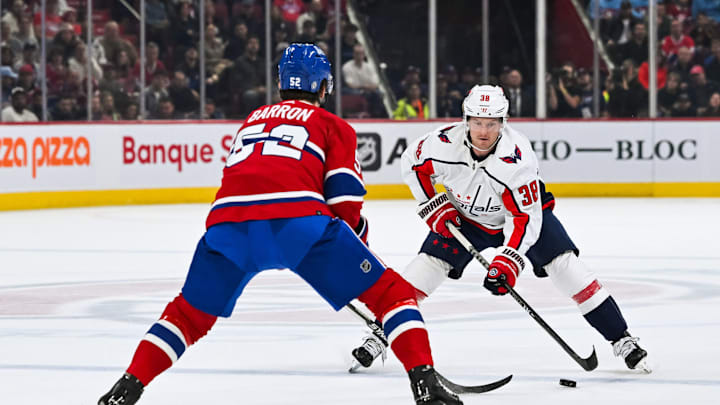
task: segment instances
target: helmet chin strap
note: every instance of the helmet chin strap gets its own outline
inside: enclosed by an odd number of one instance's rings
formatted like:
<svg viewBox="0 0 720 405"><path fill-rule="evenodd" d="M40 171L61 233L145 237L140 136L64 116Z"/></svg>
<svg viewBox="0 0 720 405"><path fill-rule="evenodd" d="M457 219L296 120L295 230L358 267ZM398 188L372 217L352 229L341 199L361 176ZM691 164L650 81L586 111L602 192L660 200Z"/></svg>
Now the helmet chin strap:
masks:
<svg viewBox="0 0 720 405"><path fill-rule="evenodd" d="M502 130L500 130L497 138L488 149L482 149L478 147L475 146L472 142L472 137L471 139L469 128L467 132L467 136L468 142L470 147L475 150L483 153L488 152L494 149L494 148L502 137Z"/></svg>

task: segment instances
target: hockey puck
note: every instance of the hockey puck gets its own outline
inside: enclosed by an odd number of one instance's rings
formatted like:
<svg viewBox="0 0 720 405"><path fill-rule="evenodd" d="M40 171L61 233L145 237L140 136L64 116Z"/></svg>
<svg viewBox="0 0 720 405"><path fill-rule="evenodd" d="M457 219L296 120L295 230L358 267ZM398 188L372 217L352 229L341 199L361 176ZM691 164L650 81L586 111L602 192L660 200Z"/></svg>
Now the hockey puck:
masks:
<svg viewBox="0 0 720 405"><path fill-rule="evenodd" d="M559 382L560 385L568 387L576 387L577 384L576 381L571 380L567 379L560 379Z"/></svg>

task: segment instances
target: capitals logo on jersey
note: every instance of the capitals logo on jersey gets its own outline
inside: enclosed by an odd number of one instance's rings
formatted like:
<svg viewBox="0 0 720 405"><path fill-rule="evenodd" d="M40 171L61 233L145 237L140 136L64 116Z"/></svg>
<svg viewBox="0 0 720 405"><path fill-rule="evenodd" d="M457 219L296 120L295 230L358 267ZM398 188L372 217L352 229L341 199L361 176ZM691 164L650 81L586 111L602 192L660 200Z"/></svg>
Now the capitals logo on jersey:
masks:
<svg viewBox="0 0 720 405"><path fill-rule="evenodd" d="M521 160L522 156L521 151L517 145L515 145L515 148L513 154L509 156L501 157L499 158L503 161L510 164L515 163L517 163L517 161Z"/></svg>
<svg viewBox="0 0 720 405"><path fill-rule="evenodd" d="M450 139L449 138L447 135L447 132L451 129L455 127L453 126L452 126L442 129L438 135L439 139L444 143L451 143Z"/></svg>

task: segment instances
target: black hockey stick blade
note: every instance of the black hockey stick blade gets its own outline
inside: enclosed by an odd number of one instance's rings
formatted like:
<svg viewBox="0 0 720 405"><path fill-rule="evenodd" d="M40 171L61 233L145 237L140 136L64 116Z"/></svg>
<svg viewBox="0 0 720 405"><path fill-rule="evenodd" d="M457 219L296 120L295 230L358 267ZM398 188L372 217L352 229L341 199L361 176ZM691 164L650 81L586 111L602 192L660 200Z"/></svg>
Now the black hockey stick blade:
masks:
<svg viewBox="0 0 720 405"><path fill-rule="evenodd" d="M439 373L437 373L437 376L446 387L457 394L474 394L483 393L494 390L503 386L510 382L513 376L514 375L510 375L502 379L488 384L480 385L469 386L457 384L449 380L443 376Z"/></svg>

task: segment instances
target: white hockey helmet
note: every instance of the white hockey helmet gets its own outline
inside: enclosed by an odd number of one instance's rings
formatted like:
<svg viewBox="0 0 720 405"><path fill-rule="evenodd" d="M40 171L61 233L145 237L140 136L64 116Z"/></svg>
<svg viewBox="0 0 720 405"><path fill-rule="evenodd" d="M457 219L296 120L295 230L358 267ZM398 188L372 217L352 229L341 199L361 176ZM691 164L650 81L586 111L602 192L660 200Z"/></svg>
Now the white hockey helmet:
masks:
<svg viewBox="0 0 720 405"><path fill-rule="evenodd" d="M507 120L507 116L509 109L509 102L504 93L501 87L489 85L475 85L470 91L464 100L462 105L463 115L463 120L468 130L468 117L495 118L502 118L503 128Z"/></svg>

